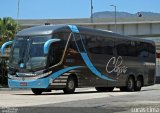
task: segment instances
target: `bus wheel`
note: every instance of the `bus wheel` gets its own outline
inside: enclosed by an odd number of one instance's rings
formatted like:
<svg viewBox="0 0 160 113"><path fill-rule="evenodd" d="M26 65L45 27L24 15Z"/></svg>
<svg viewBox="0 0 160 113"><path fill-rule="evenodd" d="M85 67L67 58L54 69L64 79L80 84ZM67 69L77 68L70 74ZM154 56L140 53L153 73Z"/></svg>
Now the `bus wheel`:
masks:
<svg viewBox="0 0 160 113"><path fill-rule="evenodd" d="M71 76L69 76L67 80L67 82L66 86L63 90L65 94L70 94L74 93L76 86L76 82L75 77Z"/></svg>
<svg viewBox="0 0 160 113"><path fill-rule="evenodd" d="M135 87L134 83L135 85L134 78L133 77L129 77L127 81L127 83L126 90L132 92L134 91L134 85Z"/></svg>
<svg viewBox="0 0 160 113"><path fill-rule="evenodd" d="M142 78L140 77L138 77L136 82L135 85L135 91L140 91L143 83L142 82Z"/></svg>
<svg viewBox="0 0 160 113"><path fill-rule="evenodd" d="M34 94L37 95L41 95L43 91L44 90L40 89L33 88L31 89Z"/></svg>
<svg viewBox="0 0 160 113"><path fill-rule="evenodd" d="M105 87L95 87L95 89L99 92L106 92L107 90L107 88Z"/></svg>

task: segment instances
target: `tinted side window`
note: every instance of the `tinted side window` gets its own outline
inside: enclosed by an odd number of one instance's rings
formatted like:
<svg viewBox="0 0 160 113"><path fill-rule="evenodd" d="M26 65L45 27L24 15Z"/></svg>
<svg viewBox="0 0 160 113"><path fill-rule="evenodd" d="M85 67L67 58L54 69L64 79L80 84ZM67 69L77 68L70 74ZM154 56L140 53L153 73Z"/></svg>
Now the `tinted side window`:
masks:
<svg viewBox="0 0 160 113"><path fill-rule="evenodd" d="M137 57L137 45L136 41L130 41L128 45L128 52L127 56Z"/></svg>
<svg viewBox="0 0 160 113"><path fill-rule="evenodd" d="M141 46L140 45L139 43L135 41L123 40L118 40L117 39L116 44L117 55L121 56L125 56L136 57L138 56L138 51L137 47Z"/></svg>
<svg viewBox="0 0 160 113"><path fill-rule="evenodd" d="M88 36L87 40L88 44L88 49L90 53L97 54L102 54L113 55L114 45L114 41L111 39L105 37L95 36Z"/></svg>
<svg viewBox="0 0 160 113"><path fill-rule="evenodd" d="M61 39L63 46L64 49L65 47L65 46L69 37L70 33L68 32L58 32L53 34L53 38L57 38Z"/></svg>
<svg viewBox="0 0 160 113"><path fill-rule="evenodd" d="M128 56L128 53L129 41L124 40L120 40L116 39L116 45L117 55L120 56Z"/></svg>
<svg viewBox="0 0 160 113"><path fill-rule="evenodd" d="M148 44L148 47L149 53L155 54L155 46L151 44Z"/></svg>
<svg viewBox="0 0 160 113"><path fill-rule="evenodd" d="M85 51L86 47L86 39L85 35L84 35L77 33L76 35L76 33L72 35L70 42L70 46L76 50L82 52L87 52Z"/></svg>
<svg viewBox="0 0 160 113"><path fill-rule="evenodd" d="M149 54L148 51L149 46L148 48L149 45L148 44L144 42L140 42L140 44L141 45L137 46L137 50L138 56L143 57L148 57Z"/></svg>

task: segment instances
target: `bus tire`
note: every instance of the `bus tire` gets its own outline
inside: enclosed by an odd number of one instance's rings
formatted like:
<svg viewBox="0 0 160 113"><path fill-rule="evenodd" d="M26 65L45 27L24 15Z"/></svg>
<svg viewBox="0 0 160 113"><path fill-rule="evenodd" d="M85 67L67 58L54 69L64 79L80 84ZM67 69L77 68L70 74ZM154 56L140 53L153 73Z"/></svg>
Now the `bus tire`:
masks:
<svg viewBox="0 0 160 113"><path fill-rule="evenodd" d="M133 77L131 76L130 76L127 81L126 87L126 91L133 92L134 90L135 82Z"/></svg>
<svg viewBox="0 0 160 113"><path fill-rule="evenodd" d="M67 82L66 86L63 90L64 93L66 94L70 94L74 93L76 86L76 78L73 76L69 76L67 80Z"/></svg>
<svg viewBox="0 0 160 113"><path fill-rule="evenodd" d="M137 91L140 91L141 89L143 84L142 77L138 77L136 82L135 83L135 89L133 90Z"/></svg>
<svg viewBox="0 0 160 113"><path fill-rule="evenodd" d="M40 89L33 88L31 89L34 94L37 95L41 95L43 91L44 90Z"/></svg>

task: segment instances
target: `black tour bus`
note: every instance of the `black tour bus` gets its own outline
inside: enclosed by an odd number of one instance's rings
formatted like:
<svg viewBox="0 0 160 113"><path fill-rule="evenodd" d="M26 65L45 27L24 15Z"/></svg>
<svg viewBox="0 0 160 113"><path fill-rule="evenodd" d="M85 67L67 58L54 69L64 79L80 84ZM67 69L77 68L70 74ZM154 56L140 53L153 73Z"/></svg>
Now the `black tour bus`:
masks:
<svg viewBox="0 0 160 113"><path fill-rule="evenodd" d="M11 41L4 43L1 49L3 55L6 46L12 44L10 56L9 60L8 81L9 87L14 88L31 88L34 94L39 94L53 90L62 90L66 93L74 93L75 88L84 87L95 87L97 91L112 91L115 87L120 88L121 91L140 91L142 86L148 86L153 85L155 82L156 51L154 42L142 39L125 36L110 32L106 31L72 25L44 25L25 29L17 33L17 34L13 41Z"/></svg>

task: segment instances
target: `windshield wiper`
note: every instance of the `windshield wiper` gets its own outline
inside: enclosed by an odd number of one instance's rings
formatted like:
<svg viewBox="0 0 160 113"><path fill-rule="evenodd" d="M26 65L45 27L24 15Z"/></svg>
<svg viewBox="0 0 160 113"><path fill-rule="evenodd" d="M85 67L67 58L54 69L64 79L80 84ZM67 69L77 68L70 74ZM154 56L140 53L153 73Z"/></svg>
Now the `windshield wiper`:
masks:
<svg viewBox="0 0 160 113"><path fill-rule="evenodd" d="M25 63L24 60L26 50L24 50L22 54L22 57L18 59L18 64Z"/></svg>

